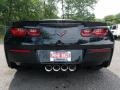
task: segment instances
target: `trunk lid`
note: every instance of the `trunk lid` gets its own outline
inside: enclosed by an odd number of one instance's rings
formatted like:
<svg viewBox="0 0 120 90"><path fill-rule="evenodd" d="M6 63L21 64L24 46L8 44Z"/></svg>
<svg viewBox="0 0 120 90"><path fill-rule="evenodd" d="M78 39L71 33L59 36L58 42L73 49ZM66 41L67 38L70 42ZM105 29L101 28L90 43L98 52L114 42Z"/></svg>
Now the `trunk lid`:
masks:
<svg viewBox="0 0 120 90"><path fill-rule="evenodd" d="M82 27L80 24L79 26L73 27L60 28L58 27L42 27L40 28L42 32L42 36L37 38L38 41L36 41L40 44L65 44L76 43L81 39L82 39L80 35L80 30Z"/></svg>

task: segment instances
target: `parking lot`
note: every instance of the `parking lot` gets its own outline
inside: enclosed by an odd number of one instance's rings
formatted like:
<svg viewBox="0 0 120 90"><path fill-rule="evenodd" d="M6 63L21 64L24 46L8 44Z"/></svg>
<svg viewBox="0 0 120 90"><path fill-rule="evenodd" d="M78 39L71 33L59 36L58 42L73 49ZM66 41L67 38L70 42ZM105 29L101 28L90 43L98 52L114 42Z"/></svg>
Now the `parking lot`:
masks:
<svg viewBox="0 0 120 90"><path fill-rule="evenodd" d="M40 72L39 70L19 71L17 71L13 69L8 68L6 62L6 60L4 54L4 49L2 43L0 46L0 90L120 90L120 40L117 40L115 43L115 49L113 59L111 65L111 66L106 69L102 69L99 71L90 71L82 69L81 69L76 72L72 72L65 73L65 72L58 73L52 72L53 73L42 72L44 71Z"/></svg>

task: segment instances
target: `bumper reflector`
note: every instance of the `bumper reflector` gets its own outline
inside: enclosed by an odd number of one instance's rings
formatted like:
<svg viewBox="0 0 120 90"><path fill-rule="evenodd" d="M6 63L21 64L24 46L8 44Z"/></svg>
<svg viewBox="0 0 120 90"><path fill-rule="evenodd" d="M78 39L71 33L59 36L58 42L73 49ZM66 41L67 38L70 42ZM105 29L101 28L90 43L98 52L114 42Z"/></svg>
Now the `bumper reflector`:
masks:
<svg viewBox="0 0 120 90"><path fill-rule="evenodd" d="M12 50L8 50L12 52L23 53L30 53L32 51L30 50L18 49L10 49Z"/></svg>
<svg viewBox="0 0 120 90"><path fill-rule="evenodd" d="M89 49L90 54L91 53L102 52L111 52L111 49Z"/></svg>

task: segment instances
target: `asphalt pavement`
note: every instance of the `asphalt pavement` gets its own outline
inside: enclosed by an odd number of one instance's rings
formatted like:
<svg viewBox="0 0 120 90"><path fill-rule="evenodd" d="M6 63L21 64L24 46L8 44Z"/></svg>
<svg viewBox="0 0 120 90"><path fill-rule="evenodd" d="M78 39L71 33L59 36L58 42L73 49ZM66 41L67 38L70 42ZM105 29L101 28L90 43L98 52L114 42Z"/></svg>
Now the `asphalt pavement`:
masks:
<svg viewBox="0 0 120 90"><path fill-rule="evenodd" d="M102 69L99 71L91 71L83 69L80 69L76 72L70 72L64 73L66 72L57 73L59 72L55 73L56 72L49 73L42 71L42 72L38 70L19 71L14 70L16 69L11 69L7 66L5 57L4 52L4 48L2 44L0 46L0 90L120 90L120 42L118 39L115 43L115 49L112 61L111 66L106 69L107 68Z"/></svg>

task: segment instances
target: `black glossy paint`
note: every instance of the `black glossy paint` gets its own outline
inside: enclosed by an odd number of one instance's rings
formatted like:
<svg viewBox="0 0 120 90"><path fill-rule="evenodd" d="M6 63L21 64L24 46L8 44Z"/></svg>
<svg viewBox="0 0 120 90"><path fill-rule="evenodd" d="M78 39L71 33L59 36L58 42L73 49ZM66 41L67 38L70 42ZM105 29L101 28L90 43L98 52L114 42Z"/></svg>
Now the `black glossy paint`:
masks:
<svg viewBox="0 0 120 90"><path fill-rule="evenodd" d="M80 31L81 29L90 28L107 28L105 23L93 22L86 22L70 20L45 20L41 21L28 21L14 22L11 26L6 33L4 41L5 50L7 61L10 62L30 63L49 64L76 64L95 65L100 65L105 62L110 62L111 60L114 46L114 42L113 37L110 31L109 32L107 36L103 37L83 37L80 35ZM31 28L35 28L39 29L42 33L42 35L38 37L31 37L27 36L23 38L16 38L11 35L10 31L9 31L11 27L22 28L26 28L28 31L30 27ZM55 50L60 50L71 51L72 55L72 62L50 62L49 57L49 52ZM33 51L30 53L17 53L8 51L12 49L25 49ZM89 53L89 49L101 49L99 48L103 49L107 49L105 48L112 50L109 52L103 52ZM43 52L44 50L44 54Z"/></svg>

